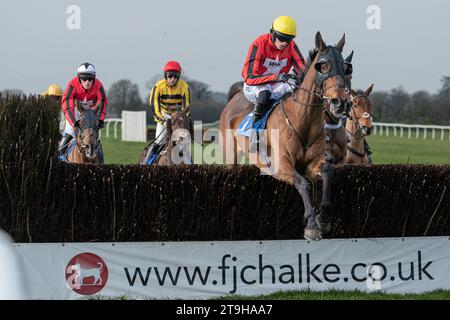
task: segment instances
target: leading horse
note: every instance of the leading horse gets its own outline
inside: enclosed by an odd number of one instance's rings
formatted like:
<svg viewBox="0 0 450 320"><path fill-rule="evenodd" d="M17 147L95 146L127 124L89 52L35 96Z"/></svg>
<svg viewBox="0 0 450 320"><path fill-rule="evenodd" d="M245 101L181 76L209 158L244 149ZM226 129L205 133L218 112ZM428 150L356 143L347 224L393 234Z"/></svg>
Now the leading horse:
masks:
<svg viewBox="0 0 450 320"><path fill-rule="evenodd" d="M264 142L267 147L269 161L259 154L252 163L263 171L268 167L271 175L276 179L294 186L302 197L305 211L306 226L304 232L304 238L311 240L322 240L321 234L330 231L331 193L331 183L334 172L331 162L332 157L326 149L325 133L322 115L322 107L325 99L335 106L340 105L346 101L342 51L345 43L345 34L336 46L327 46L318 31L315 38L316 55L306 70L304 80L291 96L282 100L269 116L266 127L267 131L275 130L278 134L268 136ZM249 155L248 137L235 135L236 131L242 121L254 106L246 100L242 91L238 91L227 104L220 118L220 140L226 163L232 166L237 164L238 153ZM317 215L311 200L311 181L323 179L323 190L319 216Z"/></svg>

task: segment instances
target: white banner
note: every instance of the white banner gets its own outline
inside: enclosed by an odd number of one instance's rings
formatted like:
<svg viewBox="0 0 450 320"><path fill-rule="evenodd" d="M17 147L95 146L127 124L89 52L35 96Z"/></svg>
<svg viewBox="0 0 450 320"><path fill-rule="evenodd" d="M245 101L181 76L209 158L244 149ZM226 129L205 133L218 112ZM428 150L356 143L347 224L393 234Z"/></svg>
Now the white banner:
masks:
<svg viewBox="0 0 450 320"><path fill-rule="evenodd" d="M325 240L314 242L304 240L280 241L171 242L165 243L93 243L37 244L13 244L21 260L26 274L29 297L36 299L78 299L93 295L112 297L125 295L130 298L187 299L202 299L232 294L249 295L260 295L278 291L310 289L315 290L337 289L370 291L379 290L392 293L416 293L439 289L450 289L450 237L425 237L421 238L390 238Z"/></svg>

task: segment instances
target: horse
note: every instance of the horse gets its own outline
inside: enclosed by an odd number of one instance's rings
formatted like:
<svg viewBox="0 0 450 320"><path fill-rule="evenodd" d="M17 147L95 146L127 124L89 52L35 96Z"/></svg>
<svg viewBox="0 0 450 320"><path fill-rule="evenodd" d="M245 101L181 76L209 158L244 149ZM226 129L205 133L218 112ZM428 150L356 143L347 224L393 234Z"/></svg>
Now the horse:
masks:
<svg viewBox="0 0 450 320"><path fill-rule="evenodd" d="M99 164L103 163L101 145L99 139L99 132L100 124L97 118L97 115L95 111L91 109L87 109L80 112L80 119L75 122L74 125L76 134L75 145L72 152L69 152L67 158L67 162L74 163Z"/></svg>
<svg viewBox="0 0 450 320"><path fill-rule="evenodd" d="M179 108L173 108L169 110L170 118L166 122L167 130L163 142L164 147L160 152L157 161L153 164L162 165L171 165L183 163L188 164L192 163L190 148L191 137L193 136L191 121L185 112L180 110ZM142 166L146 164L149 150L154 141L151 141L141 153L139 158L139 162Z"/></svg>
<svg viewBox="0 0 450 320"><path fill-rule="evenodd" d="M364 141L365 137L371 134L372 122L373 115L372 114L372 105L369 96L373 89L373 83L364 93L361 89L357 91L351 90L352 102L351 110L345 127L349 138L347 149L345 162L348 164L368 164L369 162L367 154L364 147Z"/></svg>
<svg viewBox="0 0 450 320"><path fill-rule="evenodd" d="M330 231L331 192L331 183L334 172L329 153L326 149L325 133L322 112L323 100L327 100L334 106L342 104L346 99L344 87L344 77L342 52L345 42L345 34L336 46L327 46L318 31L315 38L316 55L310 65L306 67L304 81L289 97L283 98L269 116L266 127L267 131L275 130L278 134L268 136L264 142L268 150L267 157L258 153L251 163L259 168L262 172L266 172L276 179L294 186L302 197L305 210L305 216L306 226L304 230L304 238L311 240L322 240L322 235ZM253 108L253 104L246 99L242 91L237 91L224 108L220 118L220 142L225 162L230 167L236 166L238 154L245 154L250 156L248 137L235 135L235 133L242 121ZM320 212L317 216L311 200L311 181L323 180L323 189ZM271 148L279 150L271 152Z"/></svg>
<svg viewBox="0 0 450 320"><path fill-rule="evenodd" d="M344 60L344 66L345 82L347 97L347 101L340 105L334 106L324 99L323 117L325 124L325 128L327 135L326 139L327 143L327 149L333 157L332 161L333 165L338 166L345 164L346 152L348 140L345 128L345 124L343 124L342 117L347 116L351 106L351 99L350 95L351 89L351 80L353 71L352 64L351 64L354 52L352 51L350 55ZM310 51L308 61L311 61L311 57L315 55L314 51Z"/></svg>

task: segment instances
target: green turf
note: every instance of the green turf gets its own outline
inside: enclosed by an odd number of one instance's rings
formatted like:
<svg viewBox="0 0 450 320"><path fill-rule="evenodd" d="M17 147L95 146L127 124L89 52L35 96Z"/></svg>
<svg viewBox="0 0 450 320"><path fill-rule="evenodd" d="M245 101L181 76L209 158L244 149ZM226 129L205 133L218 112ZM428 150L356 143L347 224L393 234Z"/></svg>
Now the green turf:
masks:
<svg viewBox="0 0 450 320"><path fill-rule="evenodd" d="M437 164L450 163L450 142L448 138L444 141L428 139L412 139L389 136L372 136L368 137L368 141L372 149L374 163L418 163ZM114 133L111 127L110 137L106 138L105 129L102 133L102 143L105 154L105 163L110 164L136 164L140 153L146 145L146 143L134 142L123 142L120 138L120 129L117 134L118 138L113 138Z"/></svg>
<svg viewBox="0 0 450 320"><path fill-rule="evenodd" d="M450 142L448 139L443 141L428 139L413 139L389 136L369 136L368 141L373 151L373 159L375 163L420 163L437 164L450 163Z"/></svg>
<svg viewBox="0 0 450 320"><path fill-rule="evenodd" d="M312 291L307 290L303 291L295 291L277 292L269 295L253 296L241 296L237 295L220 297L219 300L248 300L246 299L255 300L450 300L450 291L444 290L439 290L418 294L389 294L381 292L374 292L368 293L354 290L352 291L336 290L320 291Z"/></svg>
<svg viewBox="0 0 450 320"><path fill-rule="evenodd" d="M446 290L437 290L423 293L397 294L378 292L363 292L356 290L347 291L343 290L336 290L318 291L305 290L301 291L281 291L266 295L253 296L231 295L214 298L210 300L450 300L450 291ZM131 295L109 296L97 295L91 297L85 298L89 300L132 300L134 299ZM143 298L146 299L159 299L155 298Z"/></svg>

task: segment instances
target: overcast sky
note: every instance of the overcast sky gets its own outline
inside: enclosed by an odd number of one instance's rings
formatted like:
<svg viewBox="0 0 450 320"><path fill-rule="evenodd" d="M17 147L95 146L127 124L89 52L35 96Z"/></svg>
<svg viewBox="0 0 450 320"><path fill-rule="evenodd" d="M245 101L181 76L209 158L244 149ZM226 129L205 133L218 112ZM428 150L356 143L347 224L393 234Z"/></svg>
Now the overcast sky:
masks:
<svg viewBox="0 0 450 320"><path fill-rule="evenodd" d="M450 0L431 0L416 2L401 0L312 0L308 1L296 0L273 1L259 0L172 0L168 1L44 0L40 1L16 0L0 2L1 60L0 89L18 88L28 93L40 93L51 83L58 83L64 88L73 76L78 65L86 61L93 63L107 91L112 83L120 79L129 79L139 85L141 96L147 95L146 82L160 72L165 62L174 59L180 61L186 76L209 84L212 90L226 92L232 83L241 79L241 71L250 43L259 35L268 32L273 19L280 15L292 15L297 22L298 34L296 41L304 55L314 46L314 35L319 29L326 43L334 44L346 33L345 55L355 49L353 84L355 88L366 88L373 82L376 90L388 90L401 85L408 91L427 90L433 93L439 89L442 75L450 75ZM78 5L81 11L81 29L68 29L67 20L74 21L66 11L70 5ZM371 4L380 7L381 29L369 30L367 20L374 16L366 10Z"/></svg>

